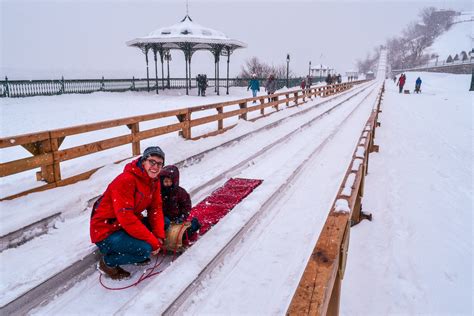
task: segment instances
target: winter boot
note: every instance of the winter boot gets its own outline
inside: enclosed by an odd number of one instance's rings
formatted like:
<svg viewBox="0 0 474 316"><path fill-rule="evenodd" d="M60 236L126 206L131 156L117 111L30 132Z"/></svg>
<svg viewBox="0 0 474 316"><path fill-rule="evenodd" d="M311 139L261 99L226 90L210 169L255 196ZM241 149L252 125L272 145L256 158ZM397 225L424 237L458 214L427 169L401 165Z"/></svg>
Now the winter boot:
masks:
<svg viewBox="0 0 474 316"><path fill-rule="evenodd" d="M114 280L121 280L130 278L130 273L118 266L116 267L111 267L106 264L103 258L101 258L98 264L98 269L101 273Z"/></svg>
<svg viewBox="0 0 474 316"><path fill-rule="evenodd" d="M151 260L152 259L149 258L145 259L146 260L139 262L133 264L136 266L148 266L146 265L150 264Z"/></svg>

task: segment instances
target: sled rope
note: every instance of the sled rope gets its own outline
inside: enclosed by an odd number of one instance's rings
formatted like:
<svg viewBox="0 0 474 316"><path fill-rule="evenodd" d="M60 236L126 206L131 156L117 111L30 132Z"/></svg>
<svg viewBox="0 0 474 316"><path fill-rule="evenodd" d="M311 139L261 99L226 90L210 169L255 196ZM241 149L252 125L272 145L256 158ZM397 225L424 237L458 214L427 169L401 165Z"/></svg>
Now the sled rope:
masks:
<svg viewBox="0 0 474 316"><path fill-rule="evenodd" d="M167 253L167 249L163 248L161 261L158 262L158 255L156 258L154 266L151 268L147 268L142 274L138 280L131 284L126 286L120 287L110 287L104 284L102 278L103 274L101 272L99 275L99 282L104 289L111 290L124 290L136 286L140 283L146 279L158 275L162 271L152 272L162 264ZM181 235L182 230L185 227L184 222L181 226L179 233L176 237L175 244L176 245L173 251L173 255L172 262L176 259L178 239ZM188 240L187 230L186 233L186 240Z"/></svg>

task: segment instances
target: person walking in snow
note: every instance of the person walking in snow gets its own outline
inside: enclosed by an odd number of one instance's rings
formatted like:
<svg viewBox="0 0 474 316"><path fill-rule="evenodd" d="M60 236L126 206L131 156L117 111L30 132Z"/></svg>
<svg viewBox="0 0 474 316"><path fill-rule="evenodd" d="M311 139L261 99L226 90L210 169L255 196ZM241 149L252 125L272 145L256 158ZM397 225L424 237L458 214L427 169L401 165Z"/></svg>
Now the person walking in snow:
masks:
<svg viewBox="0 0 474 316"><path fill-rule="evenodd" d="M119 266L127 264L147 264L151 254L157 254L162 246L165 238L164 222L159 175L165 159L165 154L157 145L146 149L142 156L126 165L123 172L110 183L106 190L94 204L90 221L90 233L91 241L96 244L103 256L100 260L98 266L99 271L110 278L116 280L130 278L130 273ZM147 217L146 222L141 213L147 209Z"/></svg>
<svg viewBox="0 0 474 316"><path fill-rule="evenodd" d="M404 85L406 81L406 76L402 73L399 78L397 84L399 87L399 93L402 93Z"/></svg>
<svg viewBox="0 0 474 316"><path fill-rule="evenodd" d="M415 91L416 93L420 93L421 91L421 85L422 81L420 77L418 77L415 83Z"/></svg>
<svg viewBox="0 0 474 316"><path fill-rule="evenodd" d="M274 94L277 89L276 87L277 83L276 84L275 76L272 74L271 73L266 82L265 87L265 88L268 94L269 95ZM272 101L269 97L269 102Z"/></svg>
<svg viewBox="0 0 474 316"><path fill-rule="evenodd" d="M179 170L175 165L164 166L160 173L161 191L164 217L165 229L167 231L171 223L176 223L180 224L189 220L191 225L186 231L188 237L198 231L201 226L197 218L188 219L192 206L190 196L186 190L179 185Z"/></svg>
<svg viewBox="0 0 474 316"><path fill-rule="evenodd" d="M307 80L303 79L300 84L300 87L303 91L303 93L306 87L306 81Z"/></svg>
<svg viewBox="0 0 474 316"><path fill-rule="evenodd" d="M259 81L256 77L256 74L252 74L252 78L249 82L247 90L247 92L250 88L252 91L252 95L254 99L257 96L257 91L260 91L260 85ZM255 99L253 102L254 104L256 103Z"/></svg>
<svg viewBox="0 0 474 316"><path fill-rule="evenodd" d="M328 74L325 80L325 81L327 85L331 85L332 83L332 78L330 74Z"/></svg>

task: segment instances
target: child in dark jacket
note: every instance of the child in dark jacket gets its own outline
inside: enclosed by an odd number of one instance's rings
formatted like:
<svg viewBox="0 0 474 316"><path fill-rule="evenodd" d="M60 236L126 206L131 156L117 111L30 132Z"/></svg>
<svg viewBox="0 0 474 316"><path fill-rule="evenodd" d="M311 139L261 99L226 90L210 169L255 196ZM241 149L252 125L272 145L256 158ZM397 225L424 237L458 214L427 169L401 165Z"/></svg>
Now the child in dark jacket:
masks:
<svg viewBox="0 0 474 316"><path fill-rule="evenodd" d="M162 202L165 226L165 230L167 230L171 222L180 223L187 221L192 207L190 196L186 190L179 186L179 170L175 165L164 166L160 173L161 189ZM197 218L193 218L190 220L191 226L187 230L188 237L198 231L201 226Z"/></svg>

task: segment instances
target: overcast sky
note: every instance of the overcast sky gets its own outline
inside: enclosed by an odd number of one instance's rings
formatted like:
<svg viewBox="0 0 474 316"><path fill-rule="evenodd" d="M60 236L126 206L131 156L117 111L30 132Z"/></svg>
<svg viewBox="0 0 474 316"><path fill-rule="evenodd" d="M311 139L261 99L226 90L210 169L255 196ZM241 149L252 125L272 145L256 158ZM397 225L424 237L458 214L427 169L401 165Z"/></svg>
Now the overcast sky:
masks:
<svg viewBox="0 0 474 316"><path fill-rule="evenodd" d="M55 78L63 75L67 78L97 78L103 75L109 78L141 77L145 75L145 59L140 50L126 46L125 41L146 35L156 29L179 22L186 15L186 0L173 0L107 1L103 0L85 1L60 0L54 1L28 0L0 0L1 6L1 77L7 75L11 79ZM255 56L271 64L285 64L286 54L291 54L290 69L297 75L307 75L309 60L313 65L321 63L331 66L342 72L355 68L355 61L363 57L377 45L383 44L387 38L398 35L409 22L416 20L421 9L430 6L445 9L472 10L471 1L288 1L243 1L221 0L217 1L189 0L189 14L195 23L224 32L227 36L248 43L248 48L237 50L231 57L230 74L236 76L247 58ZM193 76L203 72L213 77L213 57L209 52L201 51L193 55L192 66ZM171 76L184 76L184 58L182 52L172 51ZM221 60L221 76L225 76L225 63ZM150 71L154 74L153 65Z"/></svg>

